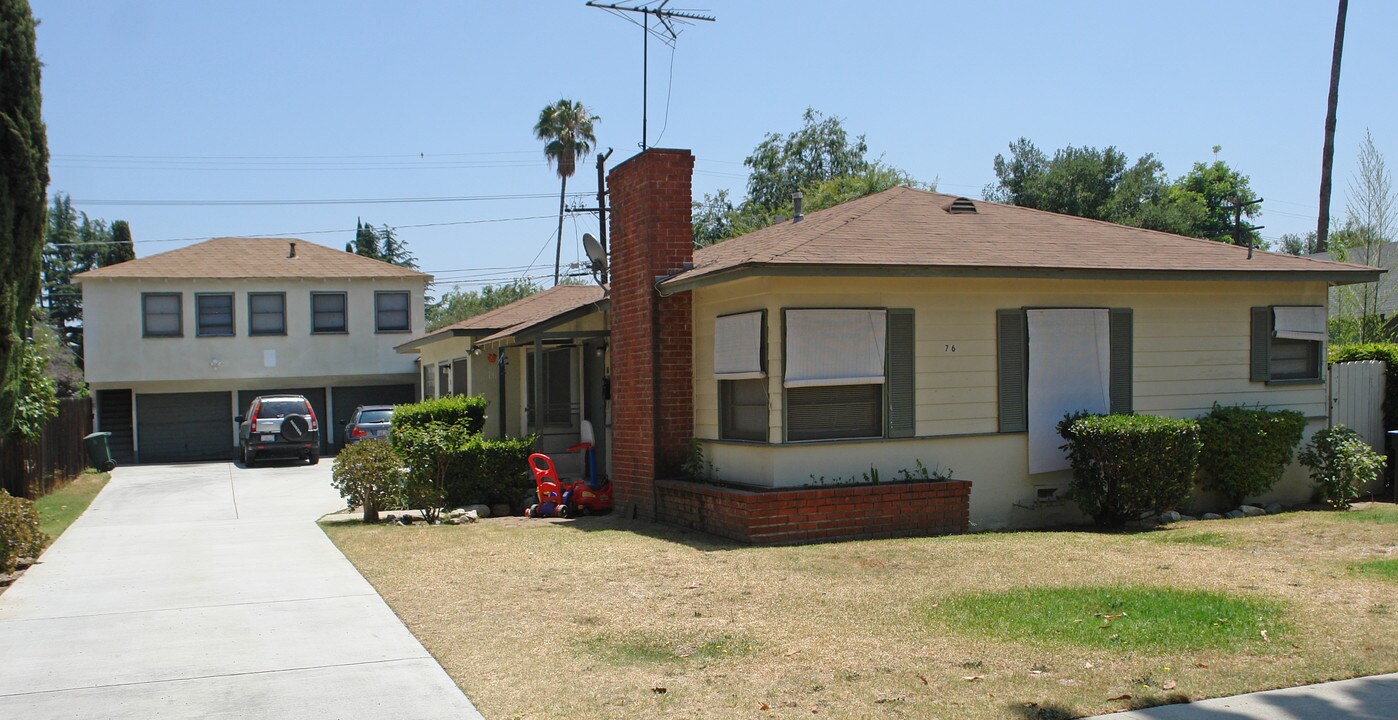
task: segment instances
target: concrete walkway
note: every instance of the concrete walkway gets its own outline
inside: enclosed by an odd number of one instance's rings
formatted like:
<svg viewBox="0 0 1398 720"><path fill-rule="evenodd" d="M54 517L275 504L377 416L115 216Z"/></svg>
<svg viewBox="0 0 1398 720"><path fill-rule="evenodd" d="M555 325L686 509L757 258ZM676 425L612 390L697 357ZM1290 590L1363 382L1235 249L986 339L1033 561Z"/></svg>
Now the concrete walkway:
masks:
<svg viewBox="0 0 1398 720"><path fill-rule="evenodd" d="M1398 674L1390 674L1200 701L1104 715L1087 720L1391 720L1398 717Z"/></svg>
<svg viewBox="0 0 1398 720"><path fill-rule="evenodd" d="M313 521L343 504L329 484L330 462L313 467L291 463L247 470L229 463L120 468L89 510L0 599L0 718L353 718L481 718L466 697Z"/></svg>

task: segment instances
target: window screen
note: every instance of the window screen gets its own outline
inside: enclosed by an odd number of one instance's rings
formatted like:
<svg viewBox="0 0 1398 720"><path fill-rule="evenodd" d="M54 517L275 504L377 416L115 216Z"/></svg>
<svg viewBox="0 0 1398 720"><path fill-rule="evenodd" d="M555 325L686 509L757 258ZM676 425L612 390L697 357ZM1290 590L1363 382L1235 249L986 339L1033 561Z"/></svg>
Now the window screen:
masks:
<svg viewBox="0 0 1398 720"><path fill-rule="evenodd" d="M249 335L284 335L286 331L285 322L285 295L281 293L249 293Z"/></svg>
<svg viewBox="0 0 1398 720"><path fill-rule="evenodd" d="M410 330L410 322L409 311L410 297L408 292L379 292L375 294L376 312L376 330L380 332L405 332Z"/></svg>
<svg viewBox="0 0 1398 720"><path fill-rule="evenodd" d="M346 307L346 295L342 293L312 293L313 332L320 333L340 333L347 332Z"/></svg>
<svg viewBox="0 0 1398 720"><path fill-rule="evenodd" d="M860 384L856 385L787 388L787 438L791 441L848 438L883 437L883 384Z"/></svg>
<svg viewBox="0 0 1398 720"><path fill-rule="evenodd" d="M720 437L724 439L750 440L764 442L768 440L768 422L769 414L767 392L767 381L763 378L719 381L720 423Z"/></svg>
<svg viewBox="0 0 1398 720"><path fill-rule="evenodd" d="M1320 378L1319 361L1321 342L1276 337L1271 340L1270 356L1271 378L1275 380L1311 379Z"/></svg>
<svg viewBox="0 0 1398 720"><path fill-rule="evenodd" d="M143 306L143 318L144 336L149 337L178 337L182 335L181 308L181 296L177 294L147 294L142 296Z"/></svg>
<svg viewBox="0 0 1398 720"><path fill-rule="evenodd" d="M548 425L571 425L572 420L571 379L571 349L548 350L544 355L544 423Z"/></svg>
<svg viewBox="0 0 1398 720"><path fill-rule="evenodd" d="M197 335L202 336L234 336L233 303L233 294L197 294L196 298L197 312Z"/></svg>

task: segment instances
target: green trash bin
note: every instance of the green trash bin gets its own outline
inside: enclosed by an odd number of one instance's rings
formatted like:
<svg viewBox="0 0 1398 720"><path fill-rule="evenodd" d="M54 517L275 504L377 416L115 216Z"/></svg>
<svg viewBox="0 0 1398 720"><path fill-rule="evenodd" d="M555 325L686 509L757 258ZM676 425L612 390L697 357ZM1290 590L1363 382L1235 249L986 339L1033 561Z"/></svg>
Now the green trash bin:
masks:
<svg viewBox="0 0 1398 720"><path fill-rule="evenodd" d="M84 441L92 467L105 471L110 471L118 465L111 456L109 445L110 432L95 432L84 437Z"/></svg>

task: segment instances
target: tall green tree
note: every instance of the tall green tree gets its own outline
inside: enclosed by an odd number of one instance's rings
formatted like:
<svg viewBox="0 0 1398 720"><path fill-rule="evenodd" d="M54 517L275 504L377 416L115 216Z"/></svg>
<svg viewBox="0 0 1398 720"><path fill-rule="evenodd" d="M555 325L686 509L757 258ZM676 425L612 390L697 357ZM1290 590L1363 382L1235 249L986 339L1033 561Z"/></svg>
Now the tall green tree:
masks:
<svg viewBox="0 0 1398 720"><path fill-rule="evenodd" d="M128 222L124 220L115 220L110 226L110 244L99 264L103 267L135 259L134 243Z"/></svg>
<svg viewBox="0 0 1398 720"><path fill-rule="evenodd" d="M80 288L72 282L75 275L108 264L114 247L111 231L104 220L92 218L74 209L68 196L60 192L55 195L47 217L41 264L42 278L42 301L46 322L56 329L69 349L81 358L83 353L82 300Z"/></svg>
<svg viewBox="0 0 1398 720"><path fill-rule="evenodd" d="M357 223L355 240L346 244L345 251L351 253L396 265L413 269L418 269L416 256L409 250L406 241L399 239L395 229L386 224L377 228L359 219Z"/></svg>
<svg viewBox="0 0 1398 720"><path fill-rule="evenodd" d="M502 285L487 285L478 290L453 289L445 293L438 302L428 305L426 312L426 325L429 332L448 325L479 315L540 292L543 288L527 278L520 278Z"/></svg>
<svg viewBox="0 0 1398 720"><path fill-rule="evenodd" d="M364 223L361 219L357 219L356 234L354 240L346 245L346 252L382 261L382 251L379 244L378 234L372 226Z"/></svg>
<svg viewBox="0 0 1398 720"><path fill-rule="evenodd" d="M814 108L806 108L801 129L786 134L768 133L744 162L751 170L746 198L735 204L726 188L693 203L693 239L696 247L703 247L766 227L794 215L793 194L799 190L803 195L803 212L813 212L900 185L935 188L935 183L919 183L904 171L867 156L868 148L863 134L851 140L839 117L826 117Z"/></svg>
<svg viewBox="0 0 1398 720"><path fill-rule="evenodd" d="M1345 226L1331 235L1330 254L1335 260L1356 262L1383 268L1392 262L1393 243L1398 240L1398 195L1384 157L1378 150L1367 129L1358 159L1358 166L1350 182L1347 196ZM1388 341L1392 336L1385 319L1385 307L1391 304L1394 294L1393 285L1381 281L1340 287L1333 290L1334 308L1331 323L1331 340L1338 343Z"/></svg>
<svg viewBox="0 0 1398 720"><path fill-rule="evenodd" d="M23 391L20 380L23 371L24 339L30 311L40 290L39 271L43 240L47 185L49 181L46 128L42 118L41 66L36 53L35 21L28 0L0 0L0 432L9 432L14 426L16 409Z"/></svg>
<svg viewBox="0 0 1398 720"><path fill-rule="evenodd" d="M559 284L561 265L561 245L565 205L567 180L575 173L577 164L591 152L596 143L593 125L601 120L579 102L566 99L561 99L542 110L534 128L536 138L545 143L544 151L547 161L555 170L561 181L559 219L557 235L554 284Z"/></svg>
<svg viewBox="0 0 1398 720"><path fill-rule="evenodd" d="M1116 148L1068 147L1057 150L1051 158L1024 137L1011 143L1009 156L997 155L992 165L998 181L985 187L984 196L993 201L1190 236L1232 241L1233 223L1232 208L1234 201L1248 202L1255 199L1246 177L1218 159L1210 164L1196 163L1189 173L1171 182L1162 163L1150 153L1129 164L1126 156ZM1261 212L1254 206L1244 210L1244 217L1254 218ZM1262 239L1253 232L1253 244L1260 246Z"/></svg>

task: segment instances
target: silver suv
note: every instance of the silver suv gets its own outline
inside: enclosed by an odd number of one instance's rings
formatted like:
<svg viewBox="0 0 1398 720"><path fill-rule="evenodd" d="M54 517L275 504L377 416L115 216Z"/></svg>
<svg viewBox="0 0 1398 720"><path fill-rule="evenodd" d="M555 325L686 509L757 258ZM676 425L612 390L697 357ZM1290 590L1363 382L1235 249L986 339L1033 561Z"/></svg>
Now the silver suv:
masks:
<svg viewBox="0 0 1398 720"><path fill-rule="evenodd" d="M275 456L300 458L313 465L319 462L319 430L317 417L309 401L301 395L273 395L254 397L245 416L241 414L234 419L239 423L240 455L244 466L251 467L259 457Z"/></svg>

